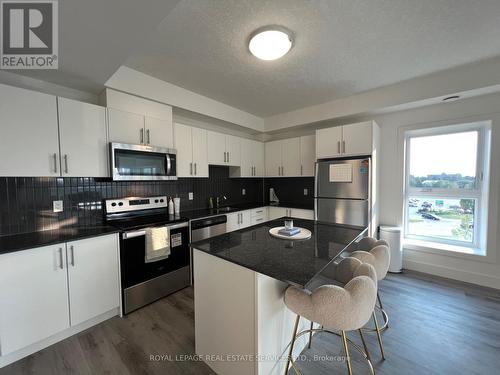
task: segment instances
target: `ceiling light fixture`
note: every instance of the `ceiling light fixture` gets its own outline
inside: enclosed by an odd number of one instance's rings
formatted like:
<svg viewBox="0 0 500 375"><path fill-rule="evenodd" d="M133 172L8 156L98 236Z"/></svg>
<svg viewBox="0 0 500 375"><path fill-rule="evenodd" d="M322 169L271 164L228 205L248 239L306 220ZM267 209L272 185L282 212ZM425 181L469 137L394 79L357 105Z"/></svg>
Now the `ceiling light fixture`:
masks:
<svg viewBox="0 0 500 375"><path fill-rule="evenodd" d="M250 37L248 47L250 52L256 57L260 59L269 61L278 59L284 56L291 49L293 42L292 33L285 28L278 26L266 26L255 31Z"/></svg>

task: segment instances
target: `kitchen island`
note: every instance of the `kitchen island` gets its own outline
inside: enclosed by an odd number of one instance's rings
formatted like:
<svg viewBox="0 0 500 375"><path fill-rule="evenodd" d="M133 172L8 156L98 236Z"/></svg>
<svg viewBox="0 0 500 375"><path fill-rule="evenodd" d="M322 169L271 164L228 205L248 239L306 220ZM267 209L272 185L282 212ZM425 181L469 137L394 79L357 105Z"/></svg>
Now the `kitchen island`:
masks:
<svg viewBox="0 0 500 375"><path fill-rule="evenodd" d="M286 363L287 349L291 336L295 316L285 306L283 300L284 292L289 284L312 289L334 263L354 248L353 243L366 235L367 228L320 223L310 220L294 220L294 225L312 231L311 239L297 241L274 238L268 233L270 228L283 225L283 218L191 244L193 251L193 260L195 307L195 336L196 354L219 374L283 374ZM298 355L306 345L306 336L302 336L296 343L294 356ZM310 324L304 318L299 329L304 329Z"/></svg>

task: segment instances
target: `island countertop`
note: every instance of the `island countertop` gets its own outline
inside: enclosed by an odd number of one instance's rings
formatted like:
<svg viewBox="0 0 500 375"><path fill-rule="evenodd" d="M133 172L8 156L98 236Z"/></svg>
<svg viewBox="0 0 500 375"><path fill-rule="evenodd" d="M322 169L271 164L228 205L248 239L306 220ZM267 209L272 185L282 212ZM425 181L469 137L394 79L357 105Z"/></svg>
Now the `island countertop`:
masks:
<svg viewBox="0 0 500 375"><path fill-rule="evenodd" d="M368 228L329 224L312 220L294 219L294 226L308 229L313 233L309 240L286 240L273 237L269 234L269 229L284 225L284 218L275 220L193 243L191 247L284 282L304 288L317 275L329 264L343 252L357 239L365 236Z"/></svg>

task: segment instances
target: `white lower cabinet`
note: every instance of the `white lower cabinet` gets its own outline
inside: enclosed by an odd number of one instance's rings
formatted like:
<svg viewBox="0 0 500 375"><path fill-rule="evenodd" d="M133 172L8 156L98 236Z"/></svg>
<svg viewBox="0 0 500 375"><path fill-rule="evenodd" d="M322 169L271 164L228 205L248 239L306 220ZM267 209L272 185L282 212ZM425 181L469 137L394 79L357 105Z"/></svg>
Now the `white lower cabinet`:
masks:
<svg viewBox="0 0 500 375"><path fill-rule="evenodd" d="M3 356L35 343L70 327L65 244L49 246L0 255L0 299L1 303L0 324L0 337L1 355Z"/></svg>
<svg viewBox="0 0 500 375"><path fill-rule="evenodd" d="M227 216L226 231L229 232L248 227L257 224L261 222L267 221L267 209L264 207L261 208L241 211L225 215Z"/></svg>
<svg viewBox="0 0 500 375"><path fill-rule="evenodd" d="M240 229L240 223L239 225L240 219L240 212L234 212L236 213L227 214L226 217L227 217L226 230L227 232L231 232Z"/></svg>
<svg viewBox="0 0 500 375"><path fill-rule="evenodd" d="M118 243L116 235L81 240L67 243L69 297L71 310L71 325L76 325L115 308L119 305Z"/></svg>
<svg viewBox="0 0 500 375"><path fill-rule="evenodd" d="M0 255L0 299L1 303L0 324L0 340L1 356L5 356L62 332L67 329L119 307L118 248L118 236L113 234L82 240L26 250Z"/></svg>
<svg viewBox="0 0 500 375"><path fill-rule="evenodd" d="M314 220L314 211L312 210L282 207L268 206L268 212L269 220L274 220L286 216L294 218L303 219Z"/></svg>
<svg viewBox="0 0 500 375"><path fill-rule="evenodd" d="M251 225L256 225L267 221L268 219L268 211L267 207L262 207L251 210Z"/></svg>

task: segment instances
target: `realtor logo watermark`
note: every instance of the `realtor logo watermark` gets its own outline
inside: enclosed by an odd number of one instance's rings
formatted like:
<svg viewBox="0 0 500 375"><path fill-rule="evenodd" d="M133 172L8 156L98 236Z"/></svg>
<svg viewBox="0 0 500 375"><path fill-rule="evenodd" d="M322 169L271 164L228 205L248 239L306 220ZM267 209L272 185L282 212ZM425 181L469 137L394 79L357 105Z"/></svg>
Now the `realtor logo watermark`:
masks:
<svg viewBox="0 0 500 375"><path fill-rule="evenodd" d="M41 0L21 1L1 0L0 5L1 35L0 60L0 68L5 69L58 69L58 2L54 0Z"/></svg>

